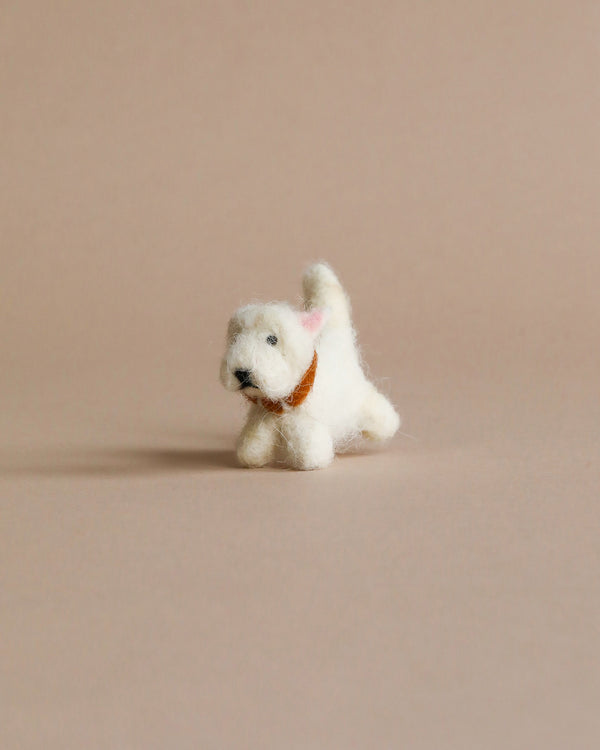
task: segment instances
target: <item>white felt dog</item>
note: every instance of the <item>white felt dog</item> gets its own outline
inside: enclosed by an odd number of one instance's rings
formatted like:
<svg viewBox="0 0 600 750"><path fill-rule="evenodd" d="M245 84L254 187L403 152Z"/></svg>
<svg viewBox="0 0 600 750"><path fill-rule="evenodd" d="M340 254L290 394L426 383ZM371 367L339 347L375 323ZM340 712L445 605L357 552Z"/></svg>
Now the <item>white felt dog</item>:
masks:
<svg viewBox="0 0 600 750"><path fill-rule="evenodd" d="M317 263L309 268L303 278L305 311L300 312L285 303L252 304L239 309L228 324L227 349L221 365L221 382L229 391L242 391L251 403L246 423L238 440L237 455L241 464L250 467L262 466L277 458L298 469L313 469L325 467L331 463L335 451L346 447L352 439L360 435L379 441L391 438L399 427L400 419L392 405L367 379L361 367L351 320L349 300L335 274L327 264Z"/></svg>

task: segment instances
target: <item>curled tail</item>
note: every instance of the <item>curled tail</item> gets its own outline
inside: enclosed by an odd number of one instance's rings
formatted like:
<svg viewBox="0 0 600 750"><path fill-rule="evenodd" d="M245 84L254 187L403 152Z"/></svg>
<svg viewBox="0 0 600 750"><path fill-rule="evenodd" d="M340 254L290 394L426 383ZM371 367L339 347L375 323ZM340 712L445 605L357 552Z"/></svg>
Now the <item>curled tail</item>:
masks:
<svg viewBox="0 0 600 750"><path fill-rule="evenodd" d="M351 326L351 313L350 302L334 271L325 263L319 262L310 266L306 271L303 277L303 289L305 309L309 310L315 307L328 308L330 314L326 325L337 326Z"/></svg>

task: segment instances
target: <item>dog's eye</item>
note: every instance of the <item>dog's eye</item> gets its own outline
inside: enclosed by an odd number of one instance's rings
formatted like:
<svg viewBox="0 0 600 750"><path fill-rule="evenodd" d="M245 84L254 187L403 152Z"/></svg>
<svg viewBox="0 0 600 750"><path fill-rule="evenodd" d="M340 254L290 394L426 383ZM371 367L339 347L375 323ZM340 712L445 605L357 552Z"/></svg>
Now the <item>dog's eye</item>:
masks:
<svg viewBox="0 0 600 750"><path fill-rule="evenodd" d="M272 334L268 336L267 335L266 341L269 345L274 346L276 345L278 341L277 336L276 336Z"/></svg>

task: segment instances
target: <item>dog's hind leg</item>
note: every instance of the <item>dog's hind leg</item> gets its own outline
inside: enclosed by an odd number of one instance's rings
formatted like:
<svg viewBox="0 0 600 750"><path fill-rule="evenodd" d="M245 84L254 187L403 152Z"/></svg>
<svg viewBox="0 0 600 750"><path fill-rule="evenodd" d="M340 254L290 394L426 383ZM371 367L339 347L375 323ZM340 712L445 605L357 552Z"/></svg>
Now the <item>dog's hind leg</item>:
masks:
<svg viewBox="0 0 600 750"><path fill-rule="evenodd" d="M400 417L389 400L368 382L366 394L360 408L358 428L363 436L371 440L382 441L390 439L397 431L400 425Z"/></svg>

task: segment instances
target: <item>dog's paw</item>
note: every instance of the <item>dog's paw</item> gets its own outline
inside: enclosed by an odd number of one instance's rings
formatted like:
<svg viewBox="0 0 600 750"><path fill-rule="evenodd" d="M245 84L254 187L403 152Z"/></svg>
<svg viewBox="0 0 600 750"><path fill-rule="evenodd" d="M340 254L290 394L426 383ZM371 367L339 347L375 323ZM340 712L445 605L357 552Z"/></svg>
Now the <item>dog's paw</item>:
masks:
<svg viewBox="0 0 600 750"><path fill-rule="evenodd" d="M325 468L332 463L334 456L334 450L332 438L326 429L313 431L309 439L297 446L292 455L292 465L296 468L302 470L312 470Z"/></svg>
<svg viewBox="0 0 600 750"><path fill-rule="evenodd" d="M256 440L242 442L238 445L237 452L237 457L240 464L247 468L256 468L264 466L271 460L271 453L270 446L266 446L262 441Z"/></svg>

